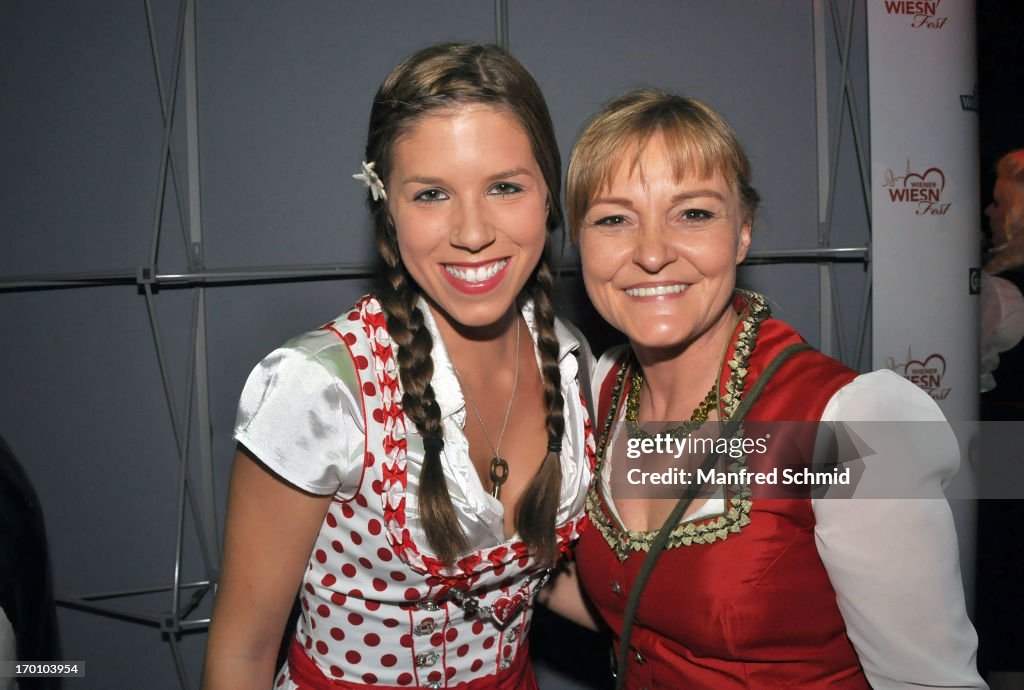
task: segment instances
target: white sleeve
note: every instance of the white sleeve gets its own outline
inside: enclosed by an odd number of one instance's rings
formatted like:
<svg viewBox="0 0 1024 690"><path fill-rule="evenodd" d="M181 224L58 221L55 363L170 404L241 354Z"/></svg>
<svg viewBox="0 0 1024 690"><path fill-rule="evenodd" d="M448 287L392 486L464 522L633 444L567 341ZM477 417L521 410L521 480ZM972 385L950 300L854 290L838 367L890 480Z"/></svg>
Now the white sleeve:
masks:
<svg viewBox="0 0 1024 690"><path fill-rule="evenodd" d="M362 432L360 407L348 385L317 356L303 349L285 346L271 353L253 369L242 392L233 436L261 461L286 481L303 490L321 495L337 492L353 468L362 466Z"/></svg>
<svg viewBox="0 0 1024 690"><path fill-rule="evenodd" d="M579 328L569 321L558 317L556 321L556 333L559 337L560 347L564 337L575 344L575 355L577 359L577 375L579 386L588 404L594 401L594 393L591 385L592 375L595 370L597 363L588 341ZM587 410L592 418L596 410ZM564 329L564 333L559 332Z"/></svg>
<svg viewBox="0 0 1024 690"><path fill-rule="evenodd" d="M987 272L981 271L980 309L980 392L988 392L997 386L996 379L993 375L999 364L999 354L1016 346L1024 336L1024 297L1016 286L1012 282L997 276L990 276Z"/></svg>
<svg viewBox="0 0 1024 690"><path fill-rule="evenodd" d="M863 459L866 468L853 498L811 500L816 520L815 534L818 551L834 588L847 631L871 686L877 690L901 688L987 688L976 668L977 636L966 612L953 516L941 489L960 465L957 440L935 402L923 390L891 371L878 371L858 377L833 395L822 416L822 422L885 422L852 427L875 453ZM882 491L883 484L894 479L900 487L914 487L913 496Z"/></svg>

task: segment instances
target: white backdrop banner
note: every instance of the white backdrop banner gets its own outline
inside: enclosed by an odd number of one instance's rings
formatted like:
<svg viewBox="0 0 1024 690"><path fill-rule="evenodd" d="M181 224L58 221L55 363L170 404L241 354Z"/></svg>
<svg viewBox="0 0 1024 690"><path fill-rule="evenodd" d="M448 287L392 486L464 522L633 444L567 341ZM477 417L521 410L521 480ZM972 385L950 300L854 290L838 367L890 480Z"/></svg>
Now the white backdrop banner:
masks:
<svg viewBox="0 0 1024 690"><path fill-rule="evenodd" d="M978 378L977 328L979 245L977 118L974 111L975 71L974 4L972 0L868 0L873 250L873 367L894 369L930 393L950 420L977 420Z"/></svg>
<svg viewBox="0 0 1024 690"><path fill-rule="evenodd" d="M891 368L931 394L950 421L978 420L978 303L980 252L974 0L867 0L872 189L873 368ZM955 504L961 547L961 563L973 565L973 505ZM974 439L962 439L961 457L966 461ZM965 566L965 590L972 592L971 568ZM969 474L960 472L961 481L969 481Z"/></svg>

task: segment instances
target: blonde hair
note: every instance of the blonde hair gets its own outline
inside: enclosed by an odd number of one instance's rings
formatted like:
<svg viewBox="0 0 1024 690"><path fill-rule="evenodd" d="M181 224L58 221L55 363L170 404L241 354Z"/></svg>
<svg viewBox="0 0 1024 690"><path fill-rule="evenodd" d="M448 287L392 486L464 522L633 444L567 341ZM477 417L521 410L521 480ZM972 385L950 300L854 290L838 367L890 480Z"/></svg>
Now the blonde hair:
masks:
<svg viewBox="0 0 1024 690"><path fill-rule="evenodd" d="M643 89L629 92L610 101L591 120L577 141L569 161L567 176L567 213L570 236L576 243L587 207L608 183L624 156L631 156L630 171L635 169L646 144L656 133L664 137L674 173L679 180L690 173L704 180L719 172L738 193L745 220L752 221L761 197L750 184L751 173L749 161L734 131L716 111L703 102L653 89Z"/></svg>
<svg viewBox="0 0 1024 690"><path fill-rule="evenodd" d="M1008 182L1009 205L1005 210L1005 231L1006 241L1003 245L992 248L990 259L983 268L989 273L995 274L1024 264L1024 149L1017 149L1006 154L996 163L997 178Z"/></svg>
<svg viewBox="0 0 1024 690"><path fill-rule="evenodd" d="M1024 149L1017 149L1003 156L996 165L997 176L1010 183L1010 194L1011 202L1007 212L1007 221L1015 235L1024 228Z"/></svg>

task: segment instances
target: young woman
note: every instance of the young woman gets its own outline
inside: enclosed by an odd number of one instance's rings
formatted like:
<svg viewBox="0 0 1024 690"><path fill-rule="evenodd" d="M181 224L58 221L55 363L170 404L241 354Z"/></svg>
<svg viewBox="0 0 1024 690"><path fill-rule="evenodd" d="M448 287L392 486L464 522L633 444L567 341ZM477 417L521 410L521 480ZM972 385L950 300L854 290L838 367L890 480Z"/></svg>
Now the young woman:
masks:
<svg viewBox="0 0 1024 690"><path fill-rule="evenodd" d="M597 365L599 475L588 497L589 526L576 549L580 582L617 639L619 684L632 688L822 688L985 687L975 668L976 635L965 611L952 515L940 489L958 466L957 442L938 408L926 393L889 370L861 375L807 347L791 327L774 319L761 295L735 290L736 267L746 256L759 197L751 185L748 160L729 125L705 103L655 91L638 91L613 100L588 125L574 149L567 179L570 228L579 243L586 289L599 313L629 338L629 346L608 352ZM773 437L761 455L746 444L746 454L730 455L726 485L712 486L687 506L638 489L628 494L613 479L624 466L645 468L645 459L629 459L616 444L645 436L648 424L679 441L706 419L748 423L864 421L901 422L896 432L865 438L873 450L857 493L873 478L895 469L904 482L895 498L818 499L760 484L750 474L789 463L803 467L802 437L781 424L784 442ZM658 559L644 565L666 540Z"/></svg>
<svg viewBox="0 0 1024 690"><path fill-rule="evenodd" d="M235 435L240 444L232 475L225 540L225 563L211 628L203 686L210 689L270 687L286 619L298 591L302 609L287 660L273 686L285 688L389 687L536 688L525 643L533 599L576 534L590 473L588 450L592 449L577 377L577 342L554 316L550 296L553 278L545 258L546 235L560 224L559 156L548 111L536 83L517 61L498 47L447 43L419 51L391 72L374 99L362 172L384 269L377 292L326 325L288 342L256 366L242 394Z"/></svg>

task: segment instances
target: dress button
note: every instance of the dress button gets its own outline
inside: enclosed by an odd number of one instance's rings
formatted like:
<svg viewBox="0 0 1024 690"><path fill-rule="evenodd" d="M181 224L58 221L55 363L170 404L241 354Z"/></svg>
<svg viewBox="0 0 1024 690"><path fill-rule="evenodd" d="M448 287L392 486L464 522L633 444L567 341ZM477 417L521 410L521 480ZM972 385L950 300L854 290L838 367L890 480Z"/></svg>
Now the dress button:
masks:
<svg viewBox="0 0 1024 690"><path fill-rule="evenodd" d="M416 607L418 610L429 611L436 611L440 609L438 603L432 600L424 600L426 601L419 602Z"/></svg>
<svg viewBox="0 0 1024 690"><path fill-rule="evenodd" d="M512 664L512 660L507 658L501 661L499 666L499 670L503 671L508 669Z"/></svg>
<svg viewBox="0 0 1024 690"><path fill-rule="evenodd" d="M634 659L637 664L644 664L646 660L639 650L634 650Z"/></svg>
<svg viewBox="0 0 1024 690"><path fill-rule="evenodd" d="M415 625L413 630L415 635L420 636L427 635L433 632L436 626L434 620L428 618Z"/></svg>
<svg viewBox="0 0 1024 690"><path fill-rule="evenodd" d="M437 689L441 688L441 681L428 681L422 686L430 689Z"/></svg>
<svg viewBox="0 0 1024 690"><path fill-rule="evenodd" d="M513 643L519 638L520 632L519 628L515 628L510 630L506 633L506 642Z"/></svg>
<svg viewBox="0 0 1024 690"><path fill-rule="evenodd" d="M437 662L439 655L432 651L430 652L416 654L415 661L416 666L421 668L424 667L431 667Z"/></svg>
<svg viewBox="0 0 1024 690"><path fill-rule="evenodd" d="M622 589L621 584L617 581L613 580L611 583L611 590L616 596L620 596L622 593Z"/></svg>

